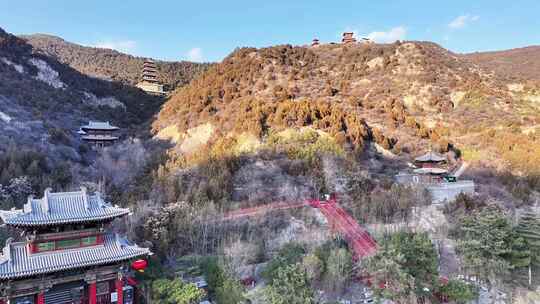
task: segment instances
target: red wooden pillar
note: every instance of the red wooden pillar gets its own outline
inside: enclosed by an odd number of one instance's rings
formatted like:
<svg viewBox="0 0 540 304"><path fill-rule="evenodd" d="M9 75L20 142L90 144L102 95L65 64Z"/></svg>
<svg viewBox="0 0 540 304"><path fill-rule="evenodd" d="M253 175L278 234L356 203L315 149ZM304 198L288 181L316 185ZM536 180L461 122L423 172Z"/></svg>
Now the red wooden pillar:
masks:
<svg viewBox="0 0 540 304"><path fill-rule="evenodd" d="M97 304L97 295L96 282L92 282L88 284L88 290L89 300L89 304Z"/></svg>
<svg viewBox="0 0 540 304"><path fill-rule="evenodd" d="M123 304L123 282L121 278L118 278L115 282L117 295L117 299L118 299L117 303L119 304Z"/></svg>
<svg viewBox="0 0 540 304"><path fill-rule="evenodd" d="M45 304L45 294L42 290L38 295L37 293L36 300L36 304Z"/></svg>

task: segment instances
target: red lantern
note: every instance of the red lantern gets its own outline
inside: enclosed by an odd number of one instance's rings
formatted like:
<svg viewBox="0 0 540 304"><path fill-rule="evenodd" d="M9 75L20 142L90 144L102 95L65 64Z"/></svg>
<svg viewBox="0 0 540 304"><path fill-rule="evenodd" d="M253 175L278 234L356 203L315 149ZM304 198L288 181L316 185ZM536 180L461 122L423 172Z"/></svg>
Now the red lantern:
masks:
<svg viewBox="0 0 540 304"><path fill-rule="evenodd" d="M135 261L134 261L131 266L132 268L133 269L140 272L144 272L144 271L148 265L147 261L142 259L140 259Z"/></svg>

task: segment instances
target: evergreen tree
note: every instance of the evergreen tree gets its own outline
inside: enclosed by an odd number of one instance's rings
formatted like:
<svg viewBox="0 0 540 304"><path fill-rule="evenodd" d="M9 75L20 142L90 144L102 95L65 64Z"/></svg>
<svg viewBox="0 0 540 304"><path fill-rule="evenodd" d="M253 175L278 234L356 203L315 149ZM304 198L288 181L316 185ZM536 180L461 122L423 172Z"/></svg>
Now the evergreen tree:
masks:
<svg viewBox="0 0 540 304"><path fill-rule="evenodd" d="M532 283L532 267L533 265L537 267L540 266L540 216L532 211L530 210L524 213L521 217L519 223L515 230L517 235L523 240L528 251L529 255L528 265L524 265L526 261L521 261L521 267L528 267L528 282L530 286Z"/></svg>
<svg viewBox="0 0 540 304"><path fill-rule="evenodd" d="M532 259L532 263L536 266L540 266L540 216L532 211L527 211L521 216L520 220L516 229L517 234L525 240L530 250Z"/></svg>
<svg viewBox="0 0 540 304"><path fill-rule="evenodd" d="M458 231L461 239L458 243L458 250L462 256L465 270L469 273L477 276L488 283L490 287L496 286L509 272L511 268L511 264L508 260L512 253L512 245L513 233L511 225L503 212L497 208L486 208L462 219Z"/></svg>
<svg viewBox="0 0 540 304"><path fill-rule="evenodd" d="M399 302L407 302L412 293L412 287L414 283L414 278L406 272L402 265L405 259L401 253L396 248L392 248L389 246L381 246L378 251L377 254L367 259L363 264L363 268L364 272L370 275L370 279L372 283L372 289L377 297L388 299Z"/></svg>
<svg viewBox="0 0 540 304"><path fill-rule="evenodd" d="M341 291L344 287L350 277L352 270L352 257L348 250L344 248L339 248L332 251L329 256L326 263L326 276L327 284L332 290L337 291L337 290Z"/></svg>
<svg viewBox="0 0 540 304"><path fill-rule="evenodd" d="M170 280L166 279L158 279L153 282L152 287L153 300L157 303L172 304L194 304L199 302L204 296L204 291L196 287L195 284L190 284L186 283L179 279Z"/></svg>
<svg viewBox="0 0 540 304"><path fill-rule="evenodd" d="M279 268L271 285L267 287L266 294L269 302L273 304L311 304L315 303L314 295L309 283L307 276L303 268L300 264L295 264L293 265L287 265Z"/></svg>

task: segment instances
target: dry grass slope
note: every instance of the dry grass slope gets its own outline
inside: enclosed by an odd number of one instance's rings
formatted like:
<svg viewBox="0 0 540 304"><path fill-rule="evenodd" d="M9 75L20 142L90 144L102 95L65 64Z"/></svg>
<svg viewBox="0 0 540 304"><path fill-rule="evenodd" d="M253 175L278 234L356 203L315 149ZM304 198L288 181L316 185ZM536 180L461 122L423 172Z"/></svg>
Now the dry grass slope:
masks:
<svg viewBox="0 0 540 304"><path fill-rule="evenodd" d="M531 127L540 122L534 97L539 90L531 83L523 83L521 92L516 92L506 78L482 68L473 63L430 42L400 42L392 44L357 45L323 45L315 48L297 47L285 45L259 49L251 48L239 48L220 63L213 66L187 86L179 89L163 107L153 125L155 132L174 125L181 133L205 123L217 125L215 138L248 132L264 139L272 129L277 131L292 127L297 128L308 126L327 132L339 142L360 152L366 140L373 140L382 146L397 153L418 151L431 144L444 151L452 147L452 143L463 148L476 148L492 153L500 149L499 140L512 147L512 154L504 152L494 156L493 160L502 159L515 166L516 152L530 164L536 162L535 151L538 139ZM502 136L496 142L473 141L474 136L494 129ZM527 130L528 136L510 136L510 128Z"/></svg>

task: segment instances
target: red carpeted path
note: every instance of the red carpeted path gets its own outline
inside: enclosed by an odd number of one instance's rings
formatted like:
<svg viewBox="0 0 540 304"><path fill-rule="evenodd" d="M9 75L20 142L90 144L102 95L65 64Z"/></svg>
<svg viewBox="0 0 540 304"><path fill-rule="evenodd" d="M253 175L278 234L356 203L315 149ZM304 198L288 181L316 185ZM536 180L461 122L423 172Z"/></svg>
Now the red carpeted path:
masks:
<svg viewBox="0 0 540 304"><path fill-rule="evenodd" d="M222 221L226 221L246 217L261 215L271 211L280 210L290 209L303 207L309 205L309 202L295 203L291 204L286 202L276 202L274 203L260 206L245 208L229 212L223 215Z"/></svg>
<svg viewBox="0 0 540 304"><path fill-rule="evenodd" d="M354 255L355 259L359 259L370 256L375 254L377 250L377 244L367 231L359 225L357 221L348 214L337 202L336 198L334 197L325 201L315 200L310 200L305 202L292 204L285 202L280 202L237 210L224 214L222 220L226 221L246 217L261 215L268 212L276 210L282 210L310 206L319 209L328 221L331 228L339 232L348 243L350 248Z"/></svg>

